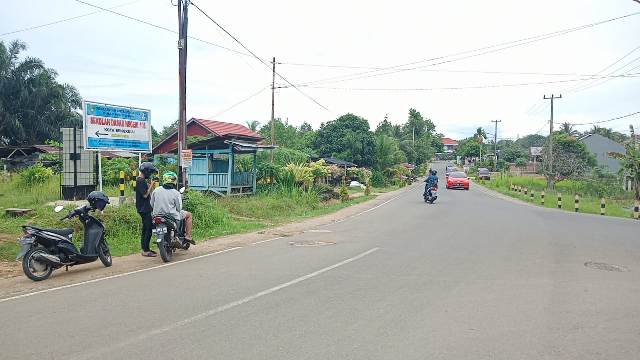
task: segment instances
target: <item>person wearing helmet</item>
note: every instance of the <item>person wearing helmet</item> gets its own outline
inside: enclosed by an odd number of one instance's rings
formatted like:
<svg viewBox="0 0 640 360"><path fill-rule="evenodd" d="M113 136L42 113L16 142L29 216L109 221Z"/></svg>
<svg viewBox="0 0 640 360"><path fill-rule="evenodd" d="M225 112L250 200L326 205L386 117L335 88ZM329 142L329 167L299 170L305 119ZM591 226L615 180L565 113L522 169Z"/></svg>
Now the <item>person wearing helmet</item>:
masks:
<svg viewBox="0 0 640 360"><path fill-rule="evenodd" d="M182 210L182 196L178 190L176 190L177 184L177 174L174 172L165 172L162 177L162 186L154 190L151 196L152 216L169 215L178 221L184 222L185 234L185 241L195 245L195 242L192 238L192 215L189 211Z"/></svg>
<svg viewBox="0 0 640 360"><path fill-rule="evenodd" d="M431 196L431 190L433 187L437 188L438 181L437 172L436 170L430 170L430 175L426 178L425 183L426 183L425 188L425 193L429 196Z"/></svg>
<svg viewBox="0 0 640 360"><path fill-rule="evenodd" d="M152 234L152 207L150 202L150 198L152 193L158 185L157 181L153 180L158 171L152 162L144 162L140 165L139 170L140 174L136 180L135 190L136 196L136 208L142 220L141 239L141 247L142 255L148 257L155 257L157 254L150 249L150 242Z"/></svg>

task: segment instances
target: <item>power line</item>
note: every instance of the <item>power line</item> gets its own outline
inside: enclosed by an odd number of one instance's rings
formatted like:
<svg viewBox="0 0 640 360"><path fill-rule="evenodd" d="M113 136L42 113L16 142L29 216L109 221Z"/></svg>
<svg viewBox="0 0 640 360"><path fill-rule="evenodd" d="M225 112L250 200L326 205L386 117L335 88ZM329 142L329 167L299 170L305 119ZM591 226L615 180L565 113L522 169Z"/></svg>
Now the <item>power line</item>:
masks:
<svg viewBox="0 0 640 360"><path fill-rule="evenodd" d="M567 34L573 32L600 25L640 14L640 12L633 13L588 24L544 34L529 37L517 40L505 42L474 49L422 60L384 68L380 70L371 70L363 72L332 77L302 83L305 85L319 83L348 81L371 77L387 75L399 72L414 70L420 68L438 65L461 60L503 50L532 43ZM473 54L468 56L458 58L407 69L397 69L405 66L409 66L421 63L434 61L466 54ZM380 74L376 72L386 70L391 70L395 70Z"/></svg>
<svg viewBox="0 0 640 360"><path fill-rule="evenodd" d="M199 11L236 42L250 54L264 65L271 70L272 66L259 57L252 51L222 26L199 7L198 5L191 1L190 3ZM295 85L293 84L282 75L279 73L274 71L275 74L288 84L310 100L325 110L330 111L327 107L323 105L313 98L301 90Z"/></svg>
<svg viewBox="0 0 640 360"><path fill-rule="evenodd" d="M178 32L174 30L158 25L127 15L106 8L81 0L75 0L75 1L110 13L136 22L175 34L178 34ZM226 47L215 43L192 36L188 36L188 38L205 44L229 51L235 53L239 55L252 56L237 50Z"/></svg>
<svg viewBox="0 0 640 360"><path fill-rule="evenodd" d="M594 82L582 85L572 91L574 93L586 90L594 87L599 86L613 79L612 78L608 78L604 80L595 80ZM640 60L640 56L629 62L623 66L618 68L606 75L613 74L623 69L632 64L638 60ZM623 75L640 68L640 64L628 70L621 74Z"/></svg>
<svg viewBox="0 0 640 360"><path fill-rule="evenodd" d="M37 29L53 25L70 21L85 17L99 13L104 11L99 9L99 11L95 11L67 18L62 19L47 23L39 25L32 26L20 29L13 31L0 34L0 36L4 36L18 33ZM140 0L131 1L123 4L113 6L108 9L113 9L133 4L142 1Z"/></svg>
<svg viewBox="0 0 640 360"><path fill-rule="evenodd" d="M490 71L474 70L452 69L412 69L416 71L429 72L439 72L462 73L496 74L499 75L523 75L546 76L585 76L583 77L597 76L597 74L562 73L527 72ZM353 66L345 65L334 65L316 64L294 63L279 62L276 64L283 65L309 67L335 68L358 69L383 70L388 69L384 67Z"/></svg>
<svg viewBox="0 0 640 360"><path fill-rule="evenodd" d="M629 117L640 114L640 111L636 112L621 116L606 120L584 123L571 123L569 124L575 126L588 125L592 125L597 124L610 122L621 119Z"/></svg>
<svg viewBox="0 0 640 360"><path fill-rule="evenodd" d="M495 84L471 86L450 87L428 88L365 88L343 87L312 86L308 86L309 88L334 90L357 91L426 91L449 90L483 89L489 88L512 87L539 85L559 83L563 83L581 81L592 79L592 77L584 79L586 78L562 80L535 82L514 83L506 84ZM600 78L614 78L618 77L629 78L633 78L640 77L640 73L632 73L628 74L597 77Z"/></svg>
<svg viewBox="0 0 640 360"><path fill-rule="evenodd" d="M215 114L210 116L209 118L214 119L219 116L229 111L247 101L257 96L269 88L269 86L262 88L256 92L237 102L225 109Z"/></svg>
<svg viewBox="0 0 640 360"><path fill-rule="evenodd" d="M617 64L626 58L639 49L640 49L640 46L638 46L633 49L607 66L597 72L596 75L599 75ZM587 85L587 86L592 82L588 81L584 84L576 84L573 86L567 89L563 90L565 92L573 92L577 89L578 89L582 86ZM615 72L618 70L614 70L610 74ZM636 59L634 61L638 59L636 57Z"/></svg>

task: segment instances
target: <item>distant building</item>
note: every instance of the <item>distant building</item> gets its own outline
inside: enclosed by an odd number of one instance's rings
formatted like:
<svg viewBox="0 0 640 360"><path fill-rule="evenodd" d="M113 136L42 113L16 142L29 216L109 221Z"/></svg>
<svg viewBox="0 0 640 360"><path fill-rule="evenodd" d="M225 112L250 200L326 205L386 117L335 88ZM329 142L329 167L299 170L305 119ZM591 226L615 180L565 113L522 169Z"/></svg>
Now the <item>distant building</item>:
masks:
<svg viewBox="0 0 640 360"><path fill-rule="evenodd" d="M609 155L610 152L625 153L625 149L624 146L610 139L598 134L589 134L578 139L585 144L589 152L593 154L596 158L598 166L605 168L614 173L616 173L620 170L621 166L618 160Z"/></svg>
<svg viewBox="0 0 640 360"><path fill-rule="evenodd" d="M447 153L454 153L458 145L458 141L454 140L450 138L445 137L443 138L442 139L442 143L444 146L444 152Z"/></svg>

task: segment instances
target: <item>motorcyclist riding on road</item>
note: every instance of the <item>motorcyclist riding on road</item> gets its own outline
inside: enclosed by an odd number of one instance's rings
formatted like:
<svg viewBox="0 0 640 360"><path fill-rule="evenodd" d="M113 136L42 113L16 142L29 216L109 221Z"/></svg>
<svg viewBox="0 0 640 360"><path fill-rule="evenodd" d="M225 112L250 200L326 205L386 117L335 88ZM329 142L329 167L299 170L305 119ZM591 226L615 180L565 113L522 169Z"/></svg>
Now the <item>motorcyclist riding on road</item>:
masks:
<svg viewBox="0 0 640 360"><path fill-rule="evenodd" d="M185 240L194 245L195 245L195 241L192 238L192 215L189 211L182 210L182 196L178 190L176 190L177 182L177 174L173 172L167 172L162 175L163 185L153 191L150 202L153 209L153 217L158 216L169 215L181 223L184 222L185 235Z"/></svg>
<svg viewBox="0 0 640 360"><path fill-rule="evenodd" d="M426 178L425 183L426 183L425 188L425 193L429 196L431 196L431 189L435 187L436 188L437 188L438 182L437 171L435 170L430 170L430 175Z"/></svg>

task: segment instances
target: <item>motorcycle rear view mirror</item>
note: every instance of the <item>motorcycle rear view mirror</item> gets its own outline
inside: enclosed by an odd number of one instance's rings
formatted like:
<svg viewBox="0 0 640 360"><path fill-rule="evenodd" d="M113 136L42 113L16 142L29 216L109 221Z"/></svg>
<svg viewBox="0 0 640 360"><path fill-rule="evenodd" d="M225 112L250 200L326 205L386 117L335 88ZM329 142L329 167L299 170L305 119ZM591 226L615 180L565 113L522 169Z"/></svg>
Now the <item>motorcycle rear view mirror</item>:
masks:
<svg viewBox="0 0 640 360"><path fill-rule="evenodd" d="M185 192L186 190L186 188L185 187L181 187L179 190L179 191L181 194Z"/></svg>
<svg viewBox="0 0 640 360"><path fill-rule="evenodd" d="M60 205L59 205L54 208L54 212L58 213L59 212L63 210L64 208L64 206Z"/></svg>

